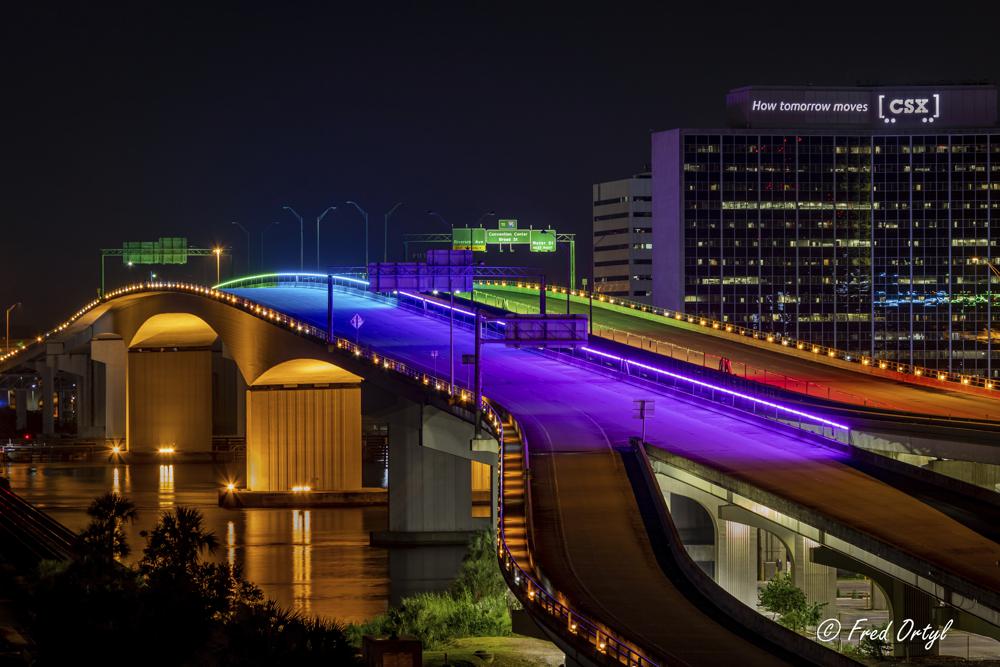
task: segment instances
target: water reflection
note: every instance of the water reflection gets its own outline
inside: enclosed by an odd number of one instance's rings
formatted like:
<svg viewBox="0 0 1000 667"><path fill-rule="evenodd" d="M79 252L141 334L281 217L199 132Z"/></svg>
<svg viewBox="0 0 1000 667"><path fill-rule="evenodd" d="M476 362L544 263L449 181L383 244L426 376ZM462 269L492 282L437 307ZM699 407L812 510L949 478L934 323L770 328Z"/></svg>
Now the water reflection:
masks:
<svg viewBox="0 0 1000 667"><path fill-rule="evenodd" d="M312 556L311 539L311 512L307 510L292 510L292 584L295 603L296 608L308 615L311 611L312 592L311 587L312 573L311 560Z"/></svg>
<svg viewBox="0 0 1000 667"><path fill-rule="evenodd" d="M159 465L159 507L162 509L170 508L174 503L174 464Z"/></svg>
<svg viewBox="0 0 1000 667"><path fill-rule="evenodd" d="M227 536L226 540L227 548L227 561L230 567L233 567L236 563L236 548L235 550L236 540L235 523L231 520L227 522Z"/></svg>
<svg viewBox="0 0 1000 667"><path fill-rule="evenodd" d="M129 562L140 559L145 542L138 532L153 527L161 511L180 505L198 507L204 514L206 527L224 539L227 548L218 550L218 561L242 565L246 576L282 606L348 622L366 620L387 610L389 597L389 559L387 550L369 547L369 532L387 528L386 508L353 508L317 509L295 513L286 509L227 510L217 506L217 491L233 473L209 464L179 463L167 465L147 464L117 465L74 463L10 464L5 471L11 478L12 489L75 531L83 528L89 520L84 511L94 497L117 488L134 502L140 514L135 524L126 527L132 551Z"/></svg>

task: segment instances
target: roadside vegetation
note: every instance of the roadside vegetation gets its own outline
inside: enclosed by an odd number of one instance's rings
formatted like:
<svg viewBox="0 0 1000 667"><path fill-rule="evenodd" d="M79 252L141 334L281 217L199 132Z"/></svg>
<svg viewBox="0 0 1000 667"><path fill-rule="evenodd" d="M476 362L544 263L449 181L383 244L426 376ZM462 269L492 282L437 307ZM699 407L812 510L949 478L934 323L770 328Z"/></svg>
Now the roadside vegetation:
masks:
<svg viewBox="0 0 1000 667"><path fill-rule="evenodd" d="M359 646L363 635L382 637L412 636L422 640L425 649L440 649L456 639L471 637L503 637L511 634L510 608L517 603L510 594L500 571L495 552L495 546L489 532L483 531L473 539L457 577L446 593L424 593L405 598L399 606L366 623L349 626L348 634L352 642Z"/></svg>

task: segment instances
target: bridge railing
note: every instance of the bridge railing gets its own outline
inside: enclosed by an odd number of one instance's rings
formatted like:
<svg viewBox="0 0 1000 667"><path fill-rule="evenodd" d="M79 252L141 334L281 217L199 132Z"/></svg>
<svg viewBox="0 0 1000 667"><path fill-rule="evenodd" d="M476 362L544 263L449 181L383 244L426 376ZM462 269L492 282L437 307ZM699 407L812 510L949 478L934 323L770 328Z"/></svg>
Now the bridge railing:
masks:
<svg viewBox="0 0 1000 667"><path fill-rule="evenodd" d="M841 361L858 366L860 370L893 378L909 383L939 387L952 385L957 389L979 389L989 395L1000 388L992 379L977 374L954 372L902 363L875 355L854 353L779 334L735 325L731 323L655 306L621 297L612 297L594 291L593 295L583 290L569 290L563 287L549 286L546 291L556 298L561 295L576 299L576 303L585 303L592 297L595 305L638 315L654 320L660 318L684 323L699 328L751 339L760 345L791 349L810 353L822 361L826 359ZM477 284L488 287L493 286L516 288L537 292L539 287L536 283L514 280L476 280Z"/></svg>
<svg viewBox="0 0 1000 667"><path fill-rule="evenodd" d="M567 361L595 365L624 376L659 385L727 407L790 426L846 444L851 444L851 431L848 425L839 423L829 418L736 390L682 374L670 369L654 366L646 360L641 361L588 346L583 346L574 350L566 349L556 352L557 356Z"/></svg>

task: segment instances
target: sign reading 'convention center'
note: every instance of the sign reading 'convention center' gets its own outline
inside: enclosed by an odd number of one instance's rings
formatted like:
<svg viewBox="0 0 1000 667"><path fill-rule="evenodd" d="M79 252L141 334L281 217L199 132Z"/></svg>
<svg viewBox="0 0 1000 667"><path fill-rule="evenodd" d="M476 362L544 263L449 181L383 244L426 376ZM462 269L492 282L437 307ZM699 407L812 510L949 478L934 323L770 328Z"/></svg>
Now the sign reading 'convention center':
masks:
<svg viewBox="0 0 1000 667"><path fill-rule="evenodd" d="M866 87L845 88L769 87L750 86L730 91L726 97L730 124L735 127L761 128L838 127L865 127L887 129L918 129L934 131L939 128L984 127L995 126L997 118L997 88L991 85L972 85L968 86L921 86L888 88Z"/></svg>

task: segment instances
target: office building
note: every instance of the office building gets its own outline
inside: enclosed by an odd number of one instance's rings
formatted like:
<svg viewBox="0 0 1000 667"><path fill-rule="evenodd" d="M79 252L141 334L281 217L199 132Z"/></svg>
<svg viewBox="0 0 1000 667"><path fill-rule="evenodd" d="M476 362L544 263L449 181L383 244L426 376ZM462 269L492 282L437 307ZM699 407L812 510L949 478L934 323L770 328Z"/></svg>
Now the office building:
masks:
<svg viewBox="0 0 1000 667"><path fill-rule="evenodd" d="M997 126L997 89L988 85L877 88L745 87L727 95L728 129L676 129L652 135L654 303L662 306L901 364L996 377L1000 369L996 352L1000 331L995 329L997 234L991 230L1000 197L1000 130Z"/></svg>
<svg viewBox="0 0 1000 667"><path fill-rule="evenodd" d="M651 175L647 172L627 178L593 185L593 273L596 292L628 298L647 303L651 303L652 283L652 214Z"/></svg>

